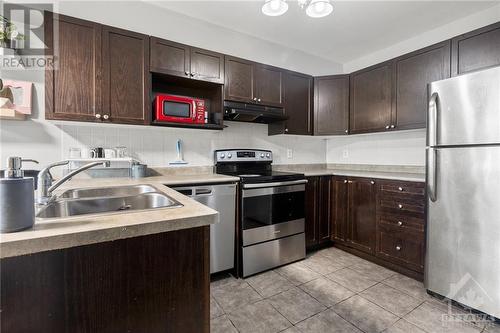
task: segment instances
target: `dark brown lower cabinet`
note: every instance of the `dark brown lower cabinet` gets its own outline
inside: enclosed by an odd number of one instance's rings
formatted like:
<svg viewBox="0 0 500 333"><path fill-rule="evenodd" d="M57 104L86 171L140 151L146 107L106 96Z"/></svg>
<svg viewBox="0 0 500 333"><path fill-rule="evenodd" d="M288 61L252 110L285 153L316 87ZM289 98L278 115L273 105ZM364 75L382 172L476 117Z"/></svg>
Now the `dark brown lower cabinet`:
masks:
<svg viewBox="0 0 500 333"><path fill-rule="evenodd" d="M309 250L325 244L330 243L331 237L331 208L330 210L332 199L332 176L319 176L315 177L307 177L308 182L306 186L306 215L305 222L306 246Z"/></svg>
<svg viewBox="0 0 500 333"><path fill-rule="evenodd" d="M331 239L335 245L347 251L409 276L419 279L423 278L425 251L425 183L387 180L334 176L331 183L331 193L332 199L330 204L332 229Z"/></svg>
<svg viewBox="0 0 500 333"><path fill-rule="evenodd" d="M375 248L376 212L376 190L375 181L371 179L361 178L349 178L348 183L348 242L350 246L369 253L374 253Z"/></svg>
<svg viewBox="0 0 500 333"><path fill-rule="evenodd" d="M209 227L207 226L119 240L10 258L1 259L1 332L8 332L172 332L209 332L209 310L210 306L209 285L210 281L209 254Z"/></svg>

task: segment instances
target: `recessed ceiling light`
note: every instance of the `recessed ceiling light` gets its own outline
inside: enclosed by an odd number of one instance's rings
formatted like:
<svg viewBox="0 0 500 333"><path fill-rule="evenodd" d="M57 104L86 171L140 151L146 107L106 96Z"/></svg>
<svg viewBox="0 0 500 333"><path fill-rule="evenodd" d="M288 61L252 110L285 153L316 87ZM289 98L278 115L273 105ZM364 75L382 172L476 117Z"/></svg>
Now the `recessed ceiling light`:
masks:
<svg viewBox="0 0 500 333"><path fill-rule="evenodd" d="M285 13L288 9L288 5L285 0L266 0L262 7L262 11L265 15L272 16L279 16Z"/></svg>
<svg viewBox="0 0 500 333"><path fill-rule="evenodd" d="M333 9L333 7L329 0L311 0L306 9L306 14L311 17L316 18L324 17L332 13Z"/></svg>

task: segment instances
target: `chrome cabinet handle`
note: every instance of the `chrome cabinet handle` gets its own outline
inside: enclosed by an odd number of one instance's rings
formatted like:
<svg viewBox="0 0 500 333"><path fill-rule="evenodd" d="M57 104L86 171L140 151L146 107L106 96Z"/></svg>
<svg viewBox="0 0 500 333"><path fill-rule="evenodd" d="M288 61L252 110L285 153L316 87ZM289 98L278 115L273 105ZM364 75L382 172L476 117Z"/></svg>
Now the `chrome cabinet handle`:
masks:
<svg viewBox="0 0 500 333"><path fill-rule="evenodd" d="M370 184L373 185L376 183L374 181L370 181Z"/></svg>
<svg viewBox="0 0 500 333"><path fill-rule="evenodd" d="M257 98L255 97L252 99L255 101L257 101Z"/></svg>
<svg viewBox="0 0 500 333"><path fill-rule="evenodd" d="M402 204L398 204L398 208L401 209L403 209L403 205Z"/></svg>
<svg viewBox="0 0 500 333"><path fill-rule="evenodd" d="M385 129L389 129L390 127L388 124L386 127L385 125Z"/></svg>
<svg viewBox="0 0 500 333"><path fill-rule="evenodd" d="M101 118L101 114L95 114L95 116L98 120L99 119Z"/></svg>
<svg viewBox="0 0 500 333"><path fill-rule="evenodd" d="M104 116L103 114L103 119L106 120L110 119L109 118L109 115L105 114Z"/></svg>
<svg viewBox="0 0 500 333"><path fill-rule="evenodd" d="M189 76L193 77L198 74L195 73L193 72L189 74L191 75Z"/></svg>
<svg viewBox="0 0 500 333"><path fill-rule="evenodd" d="M401 246L396 246L396 250L399 251L401 250Z"/></svg>
<svg viewBox="0 0 500 333"><path fill-rule="evenodd" d="M261 102L261 99L259 98L256 100L259 102Z"/></svg>
<svg viewBox="0 0 500 333"><path fill-rule="evenodd" d="M345 133L348 133L348 130L346 128Z"/></svg>
<svg viewBox="0 0 500 333"><path fill-rule="evenodd" d="M345 181L344 179L344 183L347 183L348 182L347 178Z"/></svg>
<svg viewBox="0 0 500 333"><path fill-rule="evenodd" d="M189 71L185 71L185 75L188 76L190 75L190 72Z"/></svg>
<svg viewBox="0 0 500 333"><path fill-rule="evenodd" d="M403 222L401 221L399 221L397 222L398 226L402 226L403 224Z"/></svg>
<svg viewBox="0 0 500 333"><path fill-rule="evenodd" d="M403 188L402 187L398 187L399 192L400 191L403 191Z"/></svg>
<svg viewBox="0 0 500 333"><path fill-rule="evenodd" d="M391 125L390 127L391 129L395 128L395 125Z"/></svg>
<svg viewBox="0 0 500 333"><path fill-rule="evenodd" d="M287 128L285 128L285 132L288 132L290 130Z"/></svg>

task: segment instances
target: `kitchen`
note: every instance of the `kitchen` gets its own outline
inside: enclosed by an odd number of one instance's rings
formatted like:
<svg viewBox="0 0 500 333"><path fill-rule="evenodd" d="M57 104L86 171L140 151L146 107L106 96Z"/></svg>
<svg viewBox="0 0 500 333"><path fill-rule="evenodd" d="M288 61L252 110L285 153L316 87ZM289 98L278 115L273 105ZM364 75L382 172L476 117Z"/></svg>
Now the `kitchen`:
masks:
<svg viewBox="0 0 500 333"><path fill-rule="evenodd" d="M428 12L429 2L356 2L310 1L247 1L243 2L150 1L48 2L28 9L17 2L2 3L3 27L22 27L26 13L32 14L21 35L3 35L2 58L54 57L54 66L30 68L1 68L0 170L1 226L0 244L2 329L7 332L83 331L100 332L328 332L497 332L499 312L498 219L498 204L492 189L498 187L498 72L500 61L500 5L496 2L436 2Z"/></svg>

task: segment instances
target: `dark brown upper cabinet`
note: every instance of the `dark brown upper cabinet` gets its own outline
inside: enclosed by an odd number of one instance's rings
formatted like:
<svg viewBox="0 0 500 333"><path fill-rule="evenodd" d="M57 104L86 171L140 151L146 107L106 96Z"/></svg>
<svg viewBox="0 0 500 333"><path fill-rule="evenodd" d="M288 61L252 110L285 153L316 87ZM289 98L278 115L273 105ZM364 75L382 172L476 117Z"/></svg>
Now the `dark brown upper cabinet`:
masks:
<svg viewBox="0 0 500 333"><path fill-rule="evenodd" d="M56 55L55 68L47 69L45 73L45 115L46 119L86 121L101 121L95 116L100 117L102 113L101 108L102 104L101 99L101 64L102 60L101 49L102 28L99 24L52 13L45 11L45 42L48 47L47 55ZM59 26L59 34L54 34L53 29L54 23ZM58 45L57 54L54 54L54 45ZM59 39L54 40L55 36Z"/></svg>
<svg viewBox="0 0 500 333"><path fill-rule="evenodd" d="M452 76L463 74L500 65L500 22L496 23L456 37L452 39Z"/></svg>
<svg viewBox="0 0 500 333"><path fill-rule="evenodd" d="M55 56L55 67L46 71L46 119L126 123L131 124L150 124L149 79L149 37L134 32L103 26L99 24L52 13L45 12L45 39L49 48L49 52L53 52L54 43L53 22L59 23L58 46Z"/></svg>
<svg viewBox="0 0 500 333"><path fill-rule="evenodd" d="M283 101L284 113L288 118L286 121L269 124L269 135L278 134L312 135L312 111L313 77L308 75L289 71L283 71Z"/></svg>
<svg viewBox="0 0 500 333"><path fill-rule="evenodd" d="M174 42L165 40L155 37L151 37L150 48L151 57L150 60L151 71L157 73L189 78L216 83L224 84L224 55L216 52L205 50Z"/></svg>
<svg viewBox="0 0 500 333"><path fill-rule="evenodd" d="M225 99L243 102L274 106L283 106L283 70L272 66L264 65L233 57L226 56L225 65Z"/></svg>
<svg viewBox="0 0 500 333"><path fill-rule="evenodd" d="M190 47L186 45L169 41L154 37L150 37L150 70L154 72L183 77L189 77L190 69Z"/></svg>
<svg viewBox="0 0 500 333"><path fill-rule="evenodd" d="M394 60L393 83L394 81L394 94L390 127L392 129L400 130L426 127L427 101L428 101L427 84L439 80L445 79L450 77L450 40L408 54L400 57Z"/></svg>
<svg viewBox="0 0 500 333"><path fill-rule="evenodd" d="M314 79L314 135L331 135L348 134L349 114L349 75L337 75L331 76L318 77Z"/></svg>
<svg viewBox="0 0 500 333"><path fill-rule="evenodd" d="M376 190L375 181L370 179L362 178L349 178L348 183L348 242L350 246L364 252L374 253L376 241Z"/></svg>
<svg viewBox="0 0 500 333"><path fill-rule="evenodd" d="M392 108L392 62L386 62L359 71L350 75L350 119L349 123L350 129L350 133L354 134L371 132L384 131L390 128Z"/></svg>
<svg viewBox="0 0 500 333"><path fill-rule="evenodd" d="M116 28L104 26L102 30L103 80L103 109L103 120L116 123L135 124L149 124L151 120L151 113L149 93L150 89L149 66L149 36Z"/></svg>
<svg viewBox="0 0 500 333"><path fill-rule="evenodd" d="M226 56L225 61L225 99L244 102L252 101L254 94L254 76L253 63L249 61L241 59Z"/></svg>
<svg viewBox="0 0 500 333"><path fill-rule="evenodd" d="M254 64L254 98L259 104L268 105L281 106L283 102L282 81L282 70L278 68L260 64Z"/></svg>

